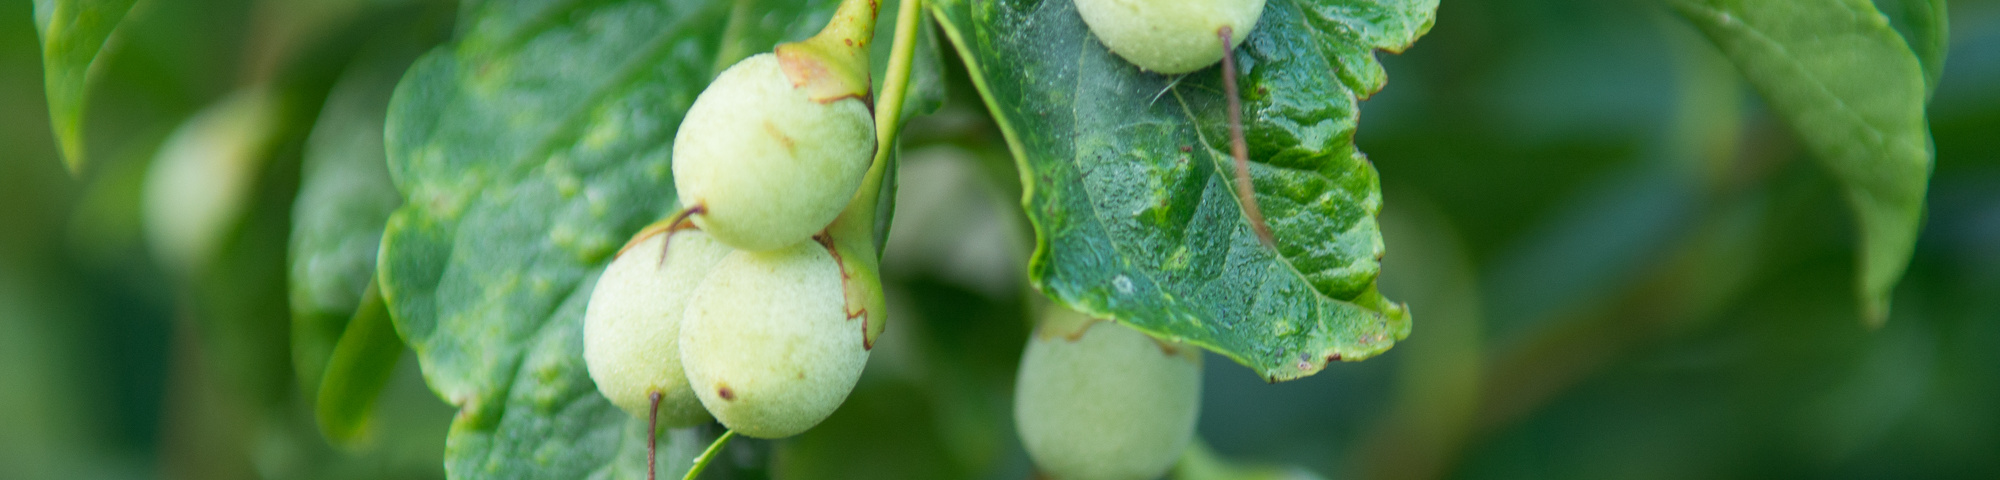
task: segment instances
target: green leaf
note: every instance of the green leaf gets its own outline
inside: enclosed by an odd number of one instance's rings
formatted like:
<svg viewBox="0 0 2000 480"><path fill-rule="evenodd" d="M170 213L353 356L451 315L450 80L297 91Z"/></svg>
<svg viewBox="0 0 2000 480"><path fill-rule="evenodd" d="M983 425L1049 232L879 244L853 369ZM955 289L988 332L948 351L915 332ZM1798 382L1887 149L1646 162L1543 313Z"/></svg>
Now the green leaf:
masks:
<svg viewBox="0 0 2000 480"><path fill-rule="evenodd" d="M356 446L369 430L376 400L386 386L404 351L404 345L397 336L387 310L375 285L371 284L351 321L346 322L345 329L324 362L324 374L318 387L314 411L322 434L337 445Z"/></svg>
<svg viewBox="0 0 2000 480"><path fill-rule="evenodd" d="M1949 45L1948 9L1946 0L1900 0L1902 24L1908 29L1908 41L1923 66L1926 85L1927 97L1934 92L1943 71Z"/></svg>
<svg viewBox="0 0 2000 480"><path fill-rule="evenodd" d="M1358 100L1382 87L1386 78L1374 50L1401 51L1430 28L1437 2L1422 0L1270 0L1256 29L1236 54L1241 66L1244 122L1257 198L1278 240L1276 252L1259 244L1228 185L1233 176L1219 68L1209 68L1178 78L1142 72L1095 41L1069 1L995 0L940 0L932 5L999 123L1017 160L1025 190L1024 205L1039 237L1030 268L1033 280L1047 295L1078 310L1124 322L1154 335L1194 343L1231 357L1273 382L1312 375L1332 359L1359 360L1386 350L1410 331L1408 314L1373 289L1383 248L1375 218L1381 204L1377 173L1351 142L1358 118Z"/></svg>
<svg viewBox="0 0 2000 480"><path fill-rule="evenodd" d="M1887 318L1892 290L1911 258L1922 218L1933 154L1925 116L1926 82L1918 57L1868 0L1677 0L1673 5L1723 51L1842 185L1858 220L1861 235L1856 284L1863 319L1878 325Z"/></svg>
<svg viewBox="0 0 2000 480"><path fill-rule="evenodd" d="M385 222L403 200L389 177L383 143L384 115L402 72L421 54L448 34L449 10L434 7L384 9L391 22L367 38L360 51L331 88L304 148L300 191L293 208L289 261L290 302L292 310L291 351L298 380L308 398L317 398L316 409L322 432L336 444L355 445L369 422L372 407L403 352L373 281Z"/></svg>
<svg viewBox="0 0 2000 480"><path fill-rule="evenodd" d="M66 166L72 174L80 173L85 164L84 140L82 131L89 84L99 58L124 18L132 10L135 0L34 0L34 16L42 47L46 92L50 105L50 117Z"/></svg>
<svg viewBox="0 0 2000 480"><path fill-rule="evenodd" d="M645 426L599 396L584 367L581 339L582 314L598 272L631 234L675 208L668 156L681 116L714 74L737 58L815 33L833 11L833 1L740 3L691 1L611 0L584 2L552 0L495 1L464 4L456 42L429 53L406 73L390 106L386 139L390 172L407 203L390 217L382 245L378 275L397 330L415 351L427 381L440 396L461 409L452 426L444 464L454 478L636 478L645 472ZM697 450L707 442L676 434L661 442L663 451ZM683 462L662 465L663 478L687 469Z"/></svg>
<svg viewBox="0 0 2000 480"><path fill-rule="evenodd" d="M412 25L395 34L382 35L362 54L334 85L308 139L303 155L300 191L293 207L289 273L290 301L293 314L292 349L300 381L311 395L330 355L373 280L383 225L402 201L387 172L382 133L390 96L403 70L421 53L424 45L437 43L430 35L418 35ZM428 23L433 31L441 25L435 21Z"/></svg>

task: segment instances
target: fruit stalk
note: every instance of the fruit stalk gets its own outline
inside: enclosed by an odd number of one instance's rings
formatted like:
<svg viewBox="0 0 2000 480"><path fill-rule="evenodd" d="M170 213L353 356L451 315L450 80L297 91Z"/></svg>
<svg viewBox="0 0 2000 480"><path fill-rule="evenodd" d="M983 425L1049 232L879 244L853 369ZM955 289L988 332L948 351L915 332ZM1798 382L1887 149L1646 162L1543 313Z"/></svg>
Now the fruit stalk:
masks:
<svg viewBox="0 0 2000 480"><path fill-rule="evenodd" d="M684 480L694 480L699 476L717 455L722 448L734 437L735 431L731 430L727 430L712 443L696 460L684 477Z"/></svg>
<svg viewBox="0 0 2000 480"><path fill-rule="evenodd" d="M894 41L879 102L874 105L877 134L876 153L858 191L846 208L828 229L831 246L839 256L847 285L851 315L861 317L864 322L865 344L870 346L887 324L882 314L886 304L879 287L879 247L873 234L890 162L902 124L901 116L909 85L918 28L921 23L922 0L905 0L899 7Z"/></svg>
<svg viewBox="0 0 2000 480"><path fill-rule="evenodd" d="M658 411L662 396L660 392L655 391L649 395L651 404L648 420L647 440L647 480L656 480Z"/></svg>
<svg viewBox="0 0 2000 480"><path fill-rule="evenodd" d="M1231 28L1225 26L1218 31L1223 51L1221 61L1223 70L1224 92L1228 106L1228 120L1231 138L1231 148L1236 168L1235 188L1244 213L1262 244L1275 249L1273 235L1258 206L1248 167L1248 157L1246 141L1241 121L1240 91L1237 85L1236 72L1229 40L1233 34Z"/></svg>
<svg viewBox="0 0 2000 480"><path fill-rule="evenodd" d="M870 42L873 38L878 6L875 0L843 0L830 22L816 35L805 40L778 45L774 51L785 74L795 87L807 89L810 98L824 104L848 98L859 98L866 104L871 100L868 55Z"/></svg>
<svg viewBox="0 0 2000 480"><path fill-rule="evenodd" d="M872 232L890 157L893 153L902 124L901 116L910 80L918 27L920 22L923 0L905 0L898 11L896 29L880 99L874 106L878 142L872 162L855 197L829 230L838 243L847 239L869 239L868 243L873 246Z"/></svg>

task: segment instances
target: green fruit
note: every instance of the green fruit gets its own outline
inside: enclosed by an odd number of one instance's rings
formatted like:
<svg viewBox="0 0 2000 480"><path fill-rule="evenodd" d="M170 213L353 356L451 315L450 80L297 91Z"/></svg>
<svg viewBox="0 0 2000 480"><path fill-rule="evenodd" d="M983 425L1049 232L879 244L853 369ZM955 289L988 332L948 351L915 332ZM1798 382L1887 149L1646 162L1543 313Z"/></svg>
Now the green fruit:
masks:
<svg viewBox="0 0 2000 480"><path fill-rule="evenodd" d="M825 104L810 99L805 88L796 88L782 70L776 57L769 53L752 56L727 69L698 96L674 138L672 167L680 204L701 209L694 222L719 240L742 250L773 251L805 240L831 223L855 194L875 154L875 134L871 112L859 98L842 98Z"/></svg>
<svg viewBox="0 0 2000 480"><path fill-rule="evenodd" d="M705 423L709 417L688 385L681 363L679 336L686 304L698 284L732 249L698 230L654 234L625 248L604 271L593 290L585 314L584 337L586 368L600 391L617 406L640 419L648 419L653 393L662 395L656 420L663 426L690 426Z"/></svg>
<svg viewBox="0 0 2000 480"><path fill-rule="evenodd" d="M1257 22L1266 3L1262 0L1074 0L1077 10L1096 37L1109 49L1143 69L1166 74L1177 74L1195 71L1219 62L1223 51L1218 33L1224 26L1231 29L1230 50L1240 45Z"/></svg>
<svg viewBox="0 0 2000 480"><path fill-rule="evenodd" d="M229 236L239 226L249 208L281 123L278 98L265 88L252 88L235 92L200 111L177 128L160 147L143 182L143 230L156 257L177 274L192 274L208 265L223 248Z"/></svg>
<svg viewBox="0 0 2000 480"><path fill-rule="evenodd" d="M1092 322L1067 309L1051 314L1027 345L1017 379L1014 411L1018 431L1030 457L1042 472L1058 480L1135 480L1157 478L1171 467L1192 439L1200 404L1201 355L1194 347L1162 343L1145 334L1112 322Z"/></svg>
<svg viewBox="0 0 2000 480"><path fill-rule="evenodd" d="M718 263L690 301L681 333L682 357L689 380L703 405L724 425L744 435L760 438L780 438L798 434L818 424L838 407L855 386L868 357L861 320L849 318L840 267L823 244L809 241L771 252L736 251Z"/></svg>

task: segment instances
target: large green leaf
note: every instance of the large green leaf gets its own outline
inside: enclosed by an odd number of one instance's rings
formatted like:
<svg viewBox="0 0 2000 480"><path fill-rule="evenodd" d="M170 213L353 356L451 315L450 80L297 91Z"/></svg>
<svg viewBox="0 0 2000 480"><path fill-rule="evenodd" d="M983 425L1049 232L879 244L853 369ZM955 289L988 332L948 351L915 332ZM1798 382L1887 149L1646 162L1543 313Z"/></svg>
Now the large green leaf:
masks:
<svg viewBox="0 0 2000 480"><path fill-rule="evenodd" d="M1864 319L1877 325L1887 318L1892 290L1911 258L1921 221L1932 158L1925 112L1926 79L1917 56L1869 0L1675 0L1675 8L1720 47L1830 172L1842 183L1857 218L1862 239L1856 285Z"/></svg>
<svg viewBox="0 0 2000 480"><path fill-rule="evenodd" d="M1381 204L1377 172L1351 143L1358 118L1358 100L1381 88L1386 79L1374 50L1401 51L1430 28L1437 2L1428 0L1269 0L1259 24L1236 54L1241 68L1244 120L1257 198L1278 240L1275 251L1260 244L1231 192L1233 171L1218 67L1175 78L1143 72L1104 49L1066 0L940 0L932 5L1001 126L1018 161L1025 190L1024 206L1039 235L1030 273L1043 292L1075 309L1125 322L1155 335L1194 343L1231 357L1273 382L1314 374L1330 360L1361 360L1385 350L1410 331L1405 309L1381 297L1373 287L1383 249L1375 218Z"/></svg>
<svg viewBox="0 0 2000 480"><path fill-rule="evenodd" d="M644 474L645 427L598 395L584 368L581 339L582 313L598 272L630 234L674 209L669 160L673 136L686 109L714 74L737 59L813 33L830 17L835 2L824 0L801 2L494 0L464 4L456 42L427 55L406 73L390 107L386 137L390 172L407 203L390 217L384 236L378 274L398 332L414 349L430 386L460 410L450 433L445 466L456 478L631 478ZM661 443L669 452L699 452L706 439L675 434ZM662 472L685 470L684 455L665 464Z"/></svg>
<svg viewBox="0 0 2000 480"><path fill-rule="evenodd" d="M84 141L82 134L89 82L101 53L134 4L136 0L34 0L34 14L38 33L43 49L45 88L50 107L51 123L66 165L73 174L80 172L85 163Z"/></svg>

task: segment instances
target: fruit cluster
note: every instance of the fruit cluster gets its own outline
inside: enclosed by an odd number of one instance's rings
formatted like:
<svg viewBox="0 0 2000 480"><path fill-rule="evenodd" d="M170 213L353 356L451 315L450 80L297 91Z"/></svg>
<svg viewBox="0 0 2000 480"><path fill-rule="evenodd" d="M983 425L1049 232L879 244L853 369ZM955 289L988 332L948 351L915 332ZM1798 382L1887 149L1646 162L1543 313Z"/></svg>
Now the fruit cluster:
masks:
<svg viewBox="0 0 2000 480"><path fill-rule="evenodd" d="M871 328L880 329L880 286L873 273L873 238L830 227L854 204L874 202L856 200L876 154L876 133L865 74L858 80L838 73L866 67L866 41L875 14L873 2L847 2L820 36L743 59L720 74L695 100L675 137L672 169L681 212L640 232L620 251L599 279L585 313L585 356L588 371L604 395L627 412L665 426L693 426L713 418L739 434L761 438L789 437L811 428L831 414L854 388L869 355Z"/></svg>
<svg viewBox="0 0 2000 480"><path fill-rule="evenodd" d="M880 286L873 272L874 242L837 226L854 209L878 149L866 75L866 32L872 31L874 2L849 0L821 35L742 60L722 73L695 101L675 138L672 166L681 213L639 232L606 268L592 294L584 320L587 369L605 396L627 412L665 426L692 426L715 419L739 434L762 438L790 437L817 425L843 403L861 374L880 321ZM1064 479L1144 479L1164 474L1190 442L1199 408L1201 359L1197 348L1160 341L1128 327L1058 308L1045 318L1023 356L1014 411L1026 450L1044 474ZM1263 0L1198 0L1189 9L1140 0L1075 0L1079 12L1103 44L1145 70L1171 74L1192 71L1223 61L1230 76L1226 53L1243 41L1261 13ZM866 13L847 11L853 5L865 5Z"/></svg>

